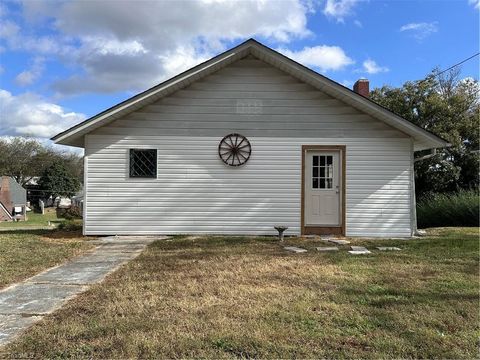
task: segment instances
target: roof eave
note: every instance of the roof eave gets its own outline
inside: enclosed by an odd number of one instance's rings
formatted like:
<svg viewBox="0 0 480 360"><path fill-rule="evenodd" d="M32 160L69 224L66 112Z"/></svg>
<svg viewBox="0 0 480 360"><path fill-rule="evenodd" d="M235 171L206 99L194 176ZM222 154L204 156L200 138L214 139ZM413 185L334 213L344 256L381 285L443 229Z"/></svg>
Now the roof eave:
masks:
<svg viewBox="0 0 480 360"><path fill-rule="evenodd" d="M360 95L338 83L267 47L252 39L250 39L235 47L170 79L100 113L65 131L51 138L55 143L60 144L80 147L84 147L84 135L89 132L103 125L108 121L112 121L121 116L158 99L189 84L188 80L195 76L195 81L230 63L251 53L259 58L304 81L334 97L339 98L350 105L363 111L395 128L413 138L417 147L414 151L447 146L448 142L406 120L367 98Z"/></svg>

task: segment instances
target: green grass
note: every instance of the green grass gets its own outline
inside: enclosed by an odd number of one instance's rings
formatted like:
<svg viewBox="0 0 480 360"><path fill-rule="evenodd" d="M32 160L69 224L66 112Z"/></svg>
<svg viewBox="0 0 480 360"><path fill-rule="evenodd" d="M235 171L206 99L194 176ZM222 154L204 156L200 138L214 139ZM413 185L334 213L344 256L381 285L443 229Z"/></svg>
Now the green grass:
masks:
<svg viewBox="0 0 480 360"><path fill-rule="evenodd" d="M398 252L374 252L370 255L352 256L344 250L334 253L321 253L313 250L324 243L315 240L289 239L281 245L272 238L227 237L175 238L171 241L157 241L147 248L139 257L70 302L62 309L47 317L6 348L2 355L9 358L24 354L37 358L331 358L478 358L479 312L479 253L478 228L462 228L458 229L432 229L428 238L408 240L352 240L353 245L380 246L389 245L403 248ZM283 245L299 245L311 250L305 254L292 254L283 250Z"/></svg>
<svg viewBox="0 0 480 360"><path fill-rule="evenodd" d="M456 193L442 194L432 194L421 199L417 204L417 216L418 226L422 228L444 226L474 226L478 227L480 224L479 194L478 190L463 190Z"/></svg>
<svg viewBox="0 0 480 360"><path fill-rule="evenodd" d="M69 259L93 247L93 245L89 244L81 234L77 232L66 232L55 230L38 230L40 229L26 230L13 229L0 231L0 288L25 279L41 271L64 262Z"/></svg>
<svg viewBox="0 0 480 360"><path fill-rule="evenodd" d="M44 215L39 213L29 212L27 214L27 220L15 222L9 221L0 222L0 231L7 229L15 229L22 228L20 229L37 228L49 228L48 222L54 225L57 225L65 219L61 218L57 218L55 209L51 208L47 208Z"/></svg>

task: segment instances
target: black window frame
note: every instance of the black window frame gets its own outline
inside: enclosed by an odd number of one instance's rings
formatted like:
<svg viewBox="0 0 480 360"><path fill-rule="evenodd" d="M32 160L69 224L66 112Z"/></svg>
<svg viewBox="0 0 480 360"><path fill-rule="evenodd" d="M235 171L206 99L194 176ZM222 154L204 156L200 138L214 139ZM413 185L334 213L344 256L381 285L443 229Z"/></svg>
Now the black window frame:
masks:
<svg viewBox="0 0 480 360"><path fill-rule="evenodd" d="M147 149L131 148L129 151L129 178L136 178L153 179L157 178L157 168L158 164L157 153L157 149ZM140 175L136 174L133 170L134 170L135 152L141 153L152 152L154 153L154 167L153 172L152 174Z"/></svg>

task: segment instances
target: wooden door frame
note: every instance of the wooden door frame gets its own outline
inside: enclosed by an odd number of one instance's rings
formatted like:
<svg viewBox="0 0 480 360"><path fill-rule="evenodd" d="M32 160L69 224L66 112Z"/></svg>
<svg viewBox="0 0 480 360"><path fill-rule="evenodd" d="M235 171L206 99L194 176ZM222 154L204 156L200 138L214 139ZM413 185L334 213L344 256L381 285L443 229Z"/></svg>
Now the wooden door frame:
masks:
<svg viewBox="0 0 480 360"><path fill-rule="evenodd" d="M346 145L302 145L301 174L301 235L318 234L316 235L329 234L340 235L345 236L346 222L346 210L345 206L346 192ZM305 213L304 215L305 207L305 159L307 151L335 151L340 153L341 165L341 194L340 205L341 211L340 222L340 226L319 227L305 226Z"/></svg>

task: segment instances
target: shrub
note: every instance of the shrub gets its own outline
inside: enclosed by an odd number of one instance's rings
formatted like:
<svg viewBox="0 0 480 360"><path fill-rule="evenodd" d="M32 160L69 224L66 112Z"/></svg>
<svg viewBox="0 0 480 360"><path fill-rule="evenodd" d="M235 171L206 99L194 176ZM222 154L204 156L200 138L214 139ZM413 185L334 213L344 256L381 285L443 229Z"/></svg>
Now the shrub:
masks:
<svg viewBox="0 0 480 360"><path fill-rule="evenodd" d="M463 190L455 193L443 194L430 194L423 197L417 204L417 222L419 228L453 226L479 226L479 194L478 190Z"/></svg>
<svg viewBox="0 0 480 360"><path fill-rule="evenodd" d="M82 222L77 220L65 220L67 221L63 221L58 225L58 229L64 231L77 231L82 230Z"/></svg>
<svg viewBox="0 0 480 360"><path fill-rule="evenodd" d="M77 219L81 219L82 217L82 213L79 207L72 206L69 208L64 210L66 211L63 213L63 217L68 220Z"/></svg>

